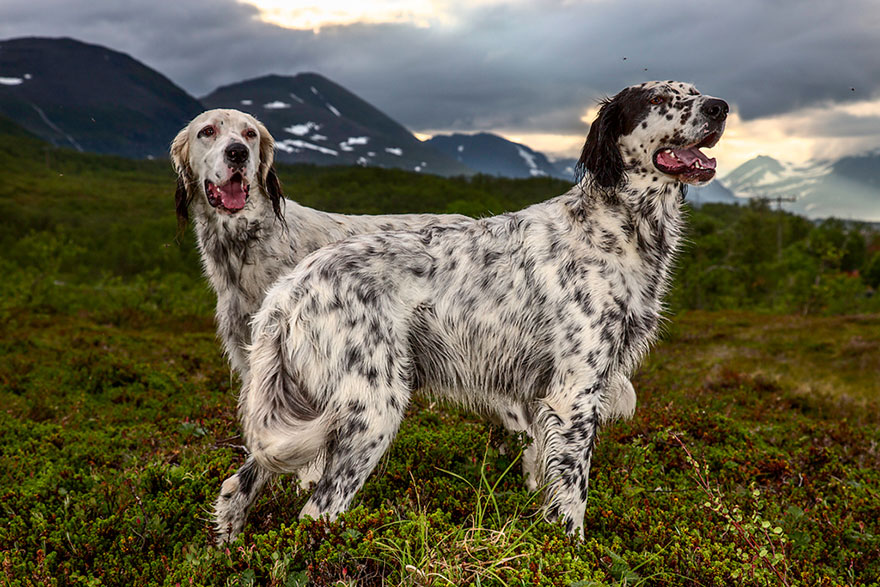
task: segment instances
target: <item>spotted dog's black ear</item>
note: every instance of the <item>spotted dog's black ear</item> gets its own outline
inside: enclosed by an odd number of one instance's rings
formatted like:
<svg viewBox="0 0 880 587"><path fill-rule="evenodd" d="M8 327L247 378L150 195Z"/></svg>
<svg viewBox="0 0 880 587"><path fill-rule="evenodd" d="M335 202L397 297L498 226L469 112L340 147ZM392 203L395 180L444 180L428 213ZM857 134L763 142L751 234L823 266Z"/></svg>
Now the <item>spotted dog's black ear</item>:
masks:
<svg viewBox="0 0 880 587"><path fill-rule="evenodd" d="M591 127L579 160L576 166L576 179L579 183L589 173L592 182L604 188L613 188L619 184L624 174L624 162L618 146L618 140L622 134L624 125L622 108L623 92L613 98L603 100L597 116Z"/></svg>

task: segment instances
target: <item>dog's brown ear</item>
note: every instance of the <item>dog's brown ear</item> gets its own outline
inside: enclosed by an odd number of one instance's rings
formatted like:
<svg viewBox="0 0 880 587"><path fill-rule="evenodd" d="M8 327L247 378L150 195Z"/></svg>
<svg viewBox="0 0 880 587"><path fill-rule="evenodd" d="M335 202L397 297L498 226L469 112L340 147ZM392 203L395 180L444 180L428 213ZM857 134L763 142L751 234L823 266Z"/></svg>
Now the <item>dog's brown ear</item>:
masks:
<svg viewBox="0 0 880 587"><path fill-rule="evenodd" d="M604 100L596 118L591 127L579 160L576 166L576 181L580 182L589 172L590 181L604 188L613 188L619 184L624 174L624 162L618 146L618 141L623 131L622 103L624 99L623 91L613 98Z"/></svg>
<svg viewBox="0 0 880 587"><path fill-rule="evenodd" d="M172 142L170 152L173 168L178 175L175 196L175 207L178 223L179 232L183 232L188 221L188 208L190 200L189 186L191 182L192 175L189 164L189 124L180 131Z"/></svg>

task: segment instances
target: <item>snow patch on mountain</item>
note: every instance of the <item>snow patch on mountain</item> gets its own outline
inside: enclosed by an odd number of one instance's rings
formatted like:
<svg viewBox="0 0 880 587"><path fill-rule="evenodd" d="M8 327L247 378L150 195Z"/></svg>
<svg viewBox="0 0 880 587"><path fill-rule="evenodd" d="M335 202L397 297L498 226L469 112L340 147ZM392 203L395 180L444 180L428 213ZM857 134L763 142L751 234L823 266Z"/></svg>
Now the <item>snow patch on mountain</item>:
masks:
<svg viewBox="0 0 880 587"><path fill-rule="evenodd" d="M313 131L318 131L322 126L312 121L309 121L304 123L292 125L284 128L285 131L296 136L304 136Z"/></svg>
<svg viewBox="0 0 880 587"><path fill-rule="evenodd" d="M309 142L297 139L287 139L277 142L275 147L288 153L298 153L305 149L316 151L326 155L334 156L338 156L338 151L310 143Z"/></svg>
<svg viewBox="0 0 880 587"><path fill-rule="evenodd" d="M522 157L529 169L529 172L532 177L538 177L547 175L544 171L539 168L535 160L535 154L527 151L518 145L517 146L517 151L521 158Z"/></svg>
<svg viewBox="0 0 880 587"><path fill-rule="evenodd" d="M291 108L291 104L280 101L274 101L263 105L263 108L269 110L284 109Z"/></svg>

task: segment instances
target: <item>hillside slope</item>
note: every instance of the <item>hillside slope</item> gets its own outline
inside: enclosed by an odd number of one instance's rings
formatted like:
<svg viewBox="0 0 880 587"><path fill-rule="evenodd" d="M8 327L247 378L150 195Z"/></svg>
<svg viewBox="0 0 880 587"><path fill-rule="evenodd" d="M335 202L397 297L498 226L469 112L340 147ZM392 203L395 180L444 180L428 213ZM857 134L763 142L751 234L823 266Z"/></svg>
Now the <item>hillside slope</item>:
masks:
<svg viewBox="0 0 880 587"><path fill-rule="evenodd" d="M183 125L202 110L201 104L164 76L127 55L104 47L84 43L71 39L22 38L0 41L0 112L25 128L53 144L91 152L115 154L133 158L164 157L173 136Z"/></svg>

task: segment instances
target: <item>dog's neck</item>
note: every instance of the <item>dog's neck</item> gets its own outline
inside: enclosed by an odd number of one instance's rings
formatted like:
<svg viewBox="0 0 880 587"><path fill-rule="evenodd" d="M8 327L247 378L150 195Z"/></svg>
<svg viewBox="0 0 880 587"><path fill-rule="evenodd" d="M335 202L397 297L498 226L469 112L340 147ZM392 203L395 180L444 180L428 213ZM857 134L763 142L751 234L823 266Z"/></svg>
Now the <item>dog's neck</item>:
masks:
<svg viewBox="0 0 880 587"><path fill-rule="evenodd" d="M241 212L233 216L224 216L209 207L208 202L200 201L193 204L194 226L205 270L217 293L232 285L246 292L251 289L261 292L276 276L281 267L290 264L284 252L290 250L281 242L287 239L287 231L282 229L283 220L276 218L270 207L265 205ZM269 247L274 254L258 251L262 247ZM272 275L254 275L254 272L269 273ZM264 198L258 194L257 202Z"/></svg>
<svg viewBox="0 0 880 587"><path fill-rule="evenodd" d="M594 185L588 176L578 187L582 196L583 216L609 219L612 225L619 227L619 237L624 245L636 254L631 259L636 264L628 269L651 277L646 283L660 284L655 290L645 292L646 296L659 301L666 291L671 268L681 240L683 221L682 205L684 198L685 185L679 182L655 182L649 177L632 174L625 177L618 186L609 189Z"/></svg>
<svg viewBox="0 0 880 587"><path fill-rule="evenodd" d="M640 253L649 257L648 262L662 262L666 265L671 262L680 242L683 223L682 205L686 188L685 184L678 182L656 183L646 176L635 175L628 178L618 191L625 209L633 221Z"/></svg>

